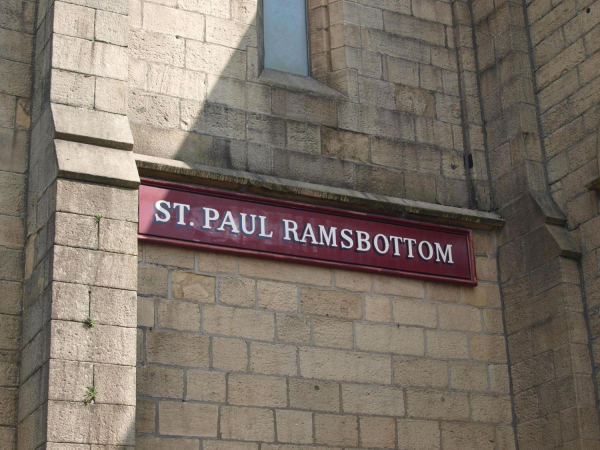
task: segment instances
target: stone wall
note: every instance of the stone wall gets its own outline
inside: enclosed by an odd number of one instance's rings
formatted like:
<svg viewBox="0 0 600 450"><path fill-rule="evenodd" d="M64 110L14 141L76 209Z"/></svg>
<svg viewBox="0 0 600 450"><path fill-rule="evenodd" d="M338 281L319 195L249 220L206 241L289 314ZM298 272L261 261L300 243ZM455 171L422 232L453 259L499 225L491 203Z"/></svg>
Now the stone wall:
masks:
<svg viewBox="0 0 600 450"><path fill-rule="evenodd" d="M23 257L26 204L27 167L28 163L27 147L28 139L31 79L31 64L36 2L12 0L0 2L0 294L0 448L13 449L16 436L18 369L19 350L21 331L21 300L24 258Z"/></svg>
<svg viewBox="0 0 600 450"><path fill-rule="evenodd" d="M462 2L455 12L462 18L454 29L455 15L449 2L433 0L360 1L309 1L309 23L313 80L261 71L259 3L252 0L165 0L160 2L131 0L129 48L130 59L128 113L136 143L134 151L148 155L326 185L455 206L476 206L488 210L491 206L476 81L473 44L467 5Z"/></svg>
<svg viewBox="0 0 600 450"><path fill-rule="evenodd" d="M23 322L19 379L17 449L62 449L76 445L82 448L113 446L124 448L134 445L135 391L135 331L137 274L136 267L137 189L139 179L131 151L132 140L124 110L118 110L119 86L123 87L127 78L127 59L126 42L119 39L119 30L126 37L128 8L126 2L89 1L83 6L68 1L39 1L35 23L34 59L27 209L27 230L23 298Z"/></svg>
<svg viewBox="0 0 600 450"><path fill-rule="evenodd" d="M162 448L197 449L200 440L204 449L242 449L293 450L295 444L324 445L332 449L355 447L412 449L515 449L509 383L496 269L496 243L493 233L475 233L477 267L481 282L474 288L247 258L144 244L139 252L137 406L137 450Z"/></svg>
<svg viewBox="0 0 600 450"><path fill-rule="evenodd" d="M600 277L600 266L598 260L600 221L598 206L597 182L600 121L600 29L600 3L589 1L567 1L556 5L538 0L530 3L526 9L530 25L536 85L536 96L539 106L550 190L557 205L567 219L569 230L582 249L582 276L592 343L597 384L600 361ZM591 181L594 186L592 191L589 185Z"/></svg>
<svg viewBox="0 0 600 450"><path fill-rule="evenodd" d="M561 212L560 194L555 183L550 196L549 181L555 179L555 171L547 159L550 154L561 153L575 135L570 132L547 137L548 115L538 115L552 97L537 90L560 76L568 57L564 56L545 66L539 68L539 44L533 58L531 50L545 32L567 18L562 10L570 2L563 2L544 19L530 25L531 17L522 1L475 0L472 4L484 116L490 165L493 198L506 222L500 234L499 257L500 278L503 297L518 441L520 450L544 448L582 449L596 447L600 438L584 295L579 262L581 251L576 233L569 233L567 217ZM550 2L533 2L527 9L541 15L544 8L551 9ZM571 186L583 186L585 177L581 174L571 179ZM556 44L547 44L548 51L560 51ZM562 30L556 34L562 39Z"/></svg>

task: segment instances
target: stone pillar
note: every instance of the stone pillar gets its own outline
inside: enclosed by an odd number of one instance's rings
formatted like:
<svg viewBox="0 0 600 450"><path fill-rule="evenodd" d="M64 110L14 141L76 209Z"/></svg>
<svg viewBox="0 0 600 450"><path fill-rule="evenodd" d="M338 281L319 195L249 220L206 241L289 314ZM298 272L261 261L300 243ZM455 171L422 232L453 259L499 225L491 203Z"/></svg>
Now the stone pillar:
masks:
<svg viewBox="0 0 600 450"><path fill-rule="evenodd" d="M128 1L90 0L82 6L60 1L40 0L36 30L32 128L30 151L30 170L22 343L17 444L22 450L65 448L63 443L84 444L73 448L89 449L91 445L134 446L137 258L137 188L139 180L132 153L133 141L126 113L127 72Z"/></svg>
<svg viewBox="0 0 600 450"><path fill-rule="evenodd" d="M16 435L19 345L21 330L21 309L24 239L26 208L27 162L27 144L29 123L29 104L31 80L31 63L34 23L35 3L21 0L0 3L0 449L14 450Z"/></svg>
<svg viewBox="0 0 600 450"><path fill-rule="evenodd" d="M475 0L472 5L478 62L479 77L491 171L492 200L500 215L507 220L500 237L498 256L511 370L517 438L520 450L548 448L578 449L591 448L600 441L589 347L589 338L585 321L578 259L581 252L566 229L566 220L549 195L536 101L534 94L535 82L532 75L530 45L523 5L521 1L494 2L490 0Z"/></svg>

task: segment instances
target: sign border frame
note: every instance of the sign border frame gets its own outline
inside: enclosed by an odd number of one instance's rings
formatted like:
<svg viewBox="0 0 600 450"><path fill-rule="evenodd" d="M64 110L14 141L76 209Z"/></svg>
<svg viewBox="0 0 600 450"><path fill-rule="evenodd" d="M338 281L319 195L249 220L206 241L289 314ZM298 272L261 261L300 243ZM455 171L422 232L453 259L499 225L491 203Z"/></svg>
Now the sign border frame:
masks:
<svg viewBox="0 0 600 450"><path fill-rule="evenodd" d="M449 232L466 236L468 249L470 279L448 277L440 275L422 274L408 271L388 269L384 268L304 257L251 250L241 248L227 247L212 244L188 241L150 235L140 233L138 224L138 241L187 248L268 259L277 261L316 265L326 267L416 279L469 286L477 286L478 282L473 244L472 230L467 228L455 227L356 211L348 211L336 208L231 191L184 183L145 177L140 177L141 185L209 195L219 197L230 198L264 204L329 214L334 214L338 216L371 221L377 221L391 224L428 229L438 231Z"/></svg>

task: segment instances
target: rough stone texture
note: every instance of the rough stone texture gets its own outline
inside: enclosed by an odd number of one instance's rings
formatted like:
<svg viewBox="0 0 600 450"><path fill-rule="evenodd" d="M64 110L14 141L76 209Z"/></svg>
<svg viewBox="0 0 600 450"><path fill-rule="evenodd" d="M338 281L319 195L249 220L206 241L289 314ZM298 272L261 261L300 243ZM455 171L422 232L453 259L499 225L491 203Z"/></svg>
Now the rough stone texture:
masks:
<svg viewBox="0 0 600 450"><path fill-rule="evenodd" d="M504 362L508 356L511 366L519 448L577 447L596 446L599 440L597 424L588 443L580 433L556 433L555 427L571 407L586 407L588 400L585 395L571 395L574 376L577 372L581 385L591 385L593 374L589 356L582 359L577 356L577 342L590 344L595 335L588 336L584 316L584 294L581 288L590 291L586 281L597 277L597 266L587 273L585 269L586 252L595 253L596 241L587 233L597 213L596 206L586 202L586 184L597 175L597 141L598 117L583 124L598 97L592 93L598 74L592 69L595 51L586 46L585 36L598 22L591 9L592 3L580 4L571 1L558 4L542 1L519 4L495 5L483 0L473 3L482 104L489 152L492 195L501 215L507 220L498 249L499 275L502 282L504 317L507 332L508 354L488 337L471 339L471 356L474 360ZM466 433L484 440L492 430L455 430L455 446L463 447ZM488 396L472 398L471 407L496 400ZM578 258L581 250L585 252L581 264L583 280L577 262L565 258ZM483 317L485 327L494 327L492 317ZM576 241L572 243L558 236L568 234ZM597 420L597 411L590 411L593 421ZM479 303L474 297L469 303L475 305ZM563 363L564 359L580 363ZM557 227L545 225L553 222Z"/></svg>
<svg viewBox="0 0 600 450"><path fill-rule="evenodd" d="M282 262L276 264L264 260L145 244L141 246L139 268L154 275L141 277L138 293L147 313L138 322L138 401L137 446L153 449L161 445L189 446L189 440L201 440L204 448L258 449L258 445L269 449L330 448L365 445L375 448L425 449L440 448L440 420L449 421L457 427L449 431L448 446L467 442L453 430L484 429L483 439L496 429L508 443L512 416L502 329L483 331L481 313L499 313L498 305L455 304L476 297L475 288L460 288L443 284L335 270ZM479 242L496 242L486 234L479 234L477 250L495 255L495 244L481 247ZM182 297L183 284L206 287L198 297ZM187 261L210 261L210 268L180 270ZM159 413L158 428L152 422ZM479 321L475 328L474 310Z"/></svg>
<svg viewBox="0 0 600 450"><path fill-rule="evenodd" d="M0 297L0 392L0 447L12 450L16 448L17 406L19 401L17 393L20 383L17 365L20 350L23 346L21 324L22 298L24 287L22 283L26 229L27 202L25 195L27 182L28 148L30 121L30 87L33 73L32 62L34 27L35 3L14 1L0 6L0 110L0 283L3 293ZM29 400L36 395L35 389L41 384L33 380L29 385ZM36 401L28 401L28 405L34 405Z"/></svg>
<svg viewBox="0 0 600 450"><path fill-rule="evenodd" d="M297 444L341 447L514 449L510 392L515 406L519 448L589 448L598 441L592 381L598 364L598 204L587 183L598 174L598 4L588 0L514 2L421 0L308 2L311 79L263 71L260 2L241 0L71 0L40 3L12 0L0 6L0 204L0 352L0 399L5 408L0 424L0 447L13 446L15 392L21 383L19 446L97 450L107 445L132 447L133 339L137 340L139 448L290 450ZM145 170L232 186L371 209L375 203L385 212L489 229L499 222L481 212L496 211L507 220L502 232L474 234L480 286L470 288L175 249L136 244L137 176L131 163L132 133ZM65 369L65 381L53 376L64 359L96 377L101 391L91 408L82 409L80 395L86 395ZM17 380L17 350L22 348L21 380ZM161 165L157 157L181 161ZM136 315L139 327L136 339L132 332ZM87 424L105 424L101 433ZM110 393L99 384L116 386Z"/></svg>

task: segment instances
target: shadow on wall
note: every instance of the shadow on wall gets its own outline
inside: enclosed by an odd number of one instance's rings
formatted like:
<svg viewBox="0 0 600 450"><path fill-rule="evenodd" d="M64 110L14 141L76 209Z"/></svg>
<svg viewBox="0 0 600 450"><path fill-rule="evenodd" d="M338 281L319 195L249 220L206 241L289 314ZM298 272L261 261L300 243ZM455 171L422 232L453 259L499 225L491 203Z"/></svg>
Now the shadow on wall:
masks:
<svg viewBox="0 0 600 450"><path fill-rule="evenodd" d="M338 129L338 111L350 103L336 101L342 96L327 86L320 85L325 95L282 86L264 79L261 66L262 38L261 0L235 1L230 11L218 9L220 4L228 6L229 2L179 0L195 5L195 9L213 8L206 16L198 15L198 23L190 24L188 10L185 22L174 14L181 10L145 3L143 28L132 28L130 43L130 71L129 114L135 141L135 153L183 161L190 163L266 175L383 195L465 207L469 206L467 181L463 179L435 179L428 168L410 174L404 171L403 162L378 166L370 164L369 135ZM403 120L408 114L384 110L387 119L373 125L381 129L398 128L393 132L402 140L404 132L414 134L412 117L409 128ZM462 167L462 151L449 151L457 163L453 167ZM316 32L312 31L311 42L314 48L322 44ZM428 153L419 154L420 145L414 158L423 158L422 164L429 164ZM440 150L424 147L440 158ZM434 188L424 189L425 180ZM164 30L172 20L172 30ZM351 101L358 101L358 92Z"/></svg>

